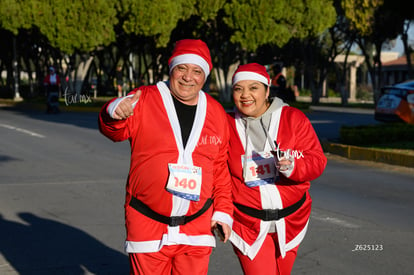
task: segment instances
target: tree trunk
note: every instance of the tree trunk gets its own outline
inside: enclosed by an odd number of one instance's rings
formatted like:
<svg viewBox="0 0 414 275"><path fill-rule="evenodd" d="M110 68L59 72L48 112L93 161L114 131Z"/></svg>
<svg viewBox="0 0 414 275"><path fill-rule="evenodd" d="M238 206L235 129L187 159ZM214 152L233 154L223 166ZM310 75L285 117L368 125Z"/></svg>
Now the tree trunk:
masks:
<svg viewBox="0 0 414 275"><path fill-rule="evenodd" d="M403 42L405 57L406 55L407 65L408 75L408 79L414 79L414 72L412 68L411 57L411 52L412 52L411 48L408 44L408 31L410 24L410 22L406 22L404 26L404 30L401 36L402 42Z"/></svg>

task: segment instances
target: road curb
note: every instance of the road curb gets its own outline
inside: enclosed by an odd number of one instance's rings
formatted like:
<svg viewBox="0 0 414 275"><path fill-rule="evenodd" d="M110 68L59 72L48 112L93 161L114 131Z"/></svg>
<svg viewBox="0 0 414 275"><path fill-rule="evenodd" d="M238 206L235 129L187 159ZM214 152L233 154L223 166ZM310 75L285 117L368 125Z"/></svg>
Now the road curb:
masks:
<svg viewBox="0 0 414 275"><path fill-rule="evenodd" d="M385 150L381 150L361 147L328 142L329 141L322 141L321 143L324 151L350 159L355 160L362 160L378 162L395 165L409 167L414 168L414 156L406 154L401 153L389 152Z"/></svg>

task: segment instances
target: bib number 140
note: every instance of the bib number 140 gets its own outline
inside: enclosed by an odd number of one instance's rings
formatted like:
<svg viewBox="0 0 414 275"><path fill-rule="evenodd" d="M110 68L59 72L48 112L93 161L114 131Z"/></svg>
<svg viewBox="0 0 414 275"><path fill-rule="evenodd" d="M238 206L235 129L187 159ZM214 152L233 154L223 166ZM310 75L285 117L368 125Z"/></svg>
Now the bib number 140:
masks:
<svg viewBox="0 0 414 275"><path fill-rule="evenodd" d="M169 171L170 173L167 186L167 190L175 195L189 200L198 201L200 197L202 178L201 167L194 166L190 165L180 164L169 164Z"/></svg>
<svg viewBox="0 0 414 275"><path fill-rule="evenodd" d="M180 179L176 177L174 177L175 183L175 187L180 188L193 190L196 189L197 186L197 182L193 179L189 179L185 178Z"/></svg>

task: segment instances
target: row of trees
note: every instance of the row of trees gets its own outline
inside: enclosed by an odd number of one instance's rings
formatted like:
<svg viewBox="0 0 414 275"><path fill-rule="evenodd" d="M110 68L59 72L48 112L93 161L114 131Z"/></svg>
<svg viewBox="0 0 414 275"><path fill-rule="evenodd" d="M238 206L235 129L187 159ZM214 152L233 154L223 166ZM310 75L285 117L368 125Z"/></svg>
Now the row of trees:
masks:
<svg viewBox="0 0 414 275"><path fill-rule="evenodd" d="M112 84L117 66L122 65L131 85L145 81L151 83L162 78L168 72L166 65L175 41L184 38L200 38L209 45L213 59L214 70L212 77L220 92L220 99L225 102L230 100L228 83L236 64L250 62L265 64L281 61L287 66L293 66L305 76L306 87L312 91L313 102L318 103L323 84L329 70L333 70L335 55L350 52L351 46L357 44L366 58L367 65L372 76L377 76L381 66L379 57L385 44L400 35L404 42L406 52L410 53L408 37L408 24L413 18L408 1L400 0L299 0L282 1L268 0L100 0L73 1L57 0L0 0L0 34L4 41L0 45L0 71L7 71L7 79L1 83L8 90L18 93L20 70L28 73L30 90L33 94L50 64L56 65L67 86L75 91L85 89L85 84L96 78L99 92L106 91ZM75 80L81 80L84 85L76 86Z"/></svg>

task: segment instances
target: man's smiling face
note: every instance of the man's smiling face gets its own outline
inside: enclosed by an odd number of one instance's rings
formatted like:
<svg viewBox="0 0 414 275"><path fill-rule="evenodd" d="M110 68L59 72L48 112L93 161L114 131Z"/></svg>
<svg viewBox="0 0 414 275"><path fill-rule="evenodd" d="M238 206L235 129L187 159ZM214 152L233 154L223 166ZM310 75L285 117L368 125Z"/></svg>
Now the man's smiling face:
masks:
<svg viewBox="0 0 414 275"><path fill-rule="evenodd" d="M205 74L201 67L197 65L191 64L179 64L173 68L170 74L170 89L173 96L183 103L189 105L196 105L198 101L198 95L204 84L205 80Z"/></svg>

